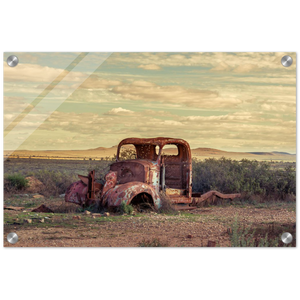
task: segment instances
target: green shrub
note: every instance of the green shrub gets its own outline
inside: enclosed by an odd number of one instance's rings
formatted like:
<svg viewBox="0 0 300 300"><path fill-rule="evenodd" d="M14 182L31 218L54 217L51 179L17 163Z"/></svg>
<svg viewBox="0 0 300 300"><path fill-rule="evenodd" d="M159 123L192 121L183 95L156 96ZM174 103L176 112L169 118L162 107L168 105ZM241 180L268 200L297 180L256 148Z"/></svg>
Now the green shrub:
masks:
<svg viewBox="0 0 300 300"><path fill-rule="evenodd" d="M251 202L251 196L256 203L258 198L254 195L260 195L260 199L276 199L285 200L294 198L290 195L296 195L296 170L291 164L284 168L274 168L270 162L261 162L244 159L239 161L224 158L216 159L212 158L203 160L193 159L193 191L205 193L210 190L217 190L224 193L241 193Z"/></svg>
<svg viewBox="0 0 300 300"><path fill-rule="evenodd" d="M18 173L14 173L16 174L10 174L5 176L5 179L7 183L6 186L8 188L13 188L19 190L23 189L27 187L28 187L28 180L22 175Z"/></svg>
<svg viewBox="0 0 300 300"><path fill-rule="evenodd" d="M129 204L128 206L125 201L122 201L120 206L119 207L119 212L122 214L132 214L133 210L134 210L133 206Z"/></svg>

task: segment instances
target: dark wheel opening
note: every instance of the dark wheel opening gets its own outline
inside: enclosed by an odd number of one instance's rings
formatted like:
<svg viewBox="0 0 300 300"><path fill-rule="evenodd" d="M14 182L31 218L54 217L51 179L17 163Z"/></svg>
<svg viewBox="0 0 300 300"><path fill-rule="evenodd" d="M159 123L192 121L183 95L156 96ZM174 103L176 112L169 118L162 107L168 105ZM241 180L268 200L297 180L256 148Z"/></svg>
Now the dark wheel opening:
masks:
<svg viewBox="0 0 300 300"><path fill-rule="evenodd" d="M143 193L139 194L133 198L130 204L134 206L135 207L137 211L142 212L148 210L155 210L154 205L153 199L152 199L151 195L150 195L146 193Z"/></svg>

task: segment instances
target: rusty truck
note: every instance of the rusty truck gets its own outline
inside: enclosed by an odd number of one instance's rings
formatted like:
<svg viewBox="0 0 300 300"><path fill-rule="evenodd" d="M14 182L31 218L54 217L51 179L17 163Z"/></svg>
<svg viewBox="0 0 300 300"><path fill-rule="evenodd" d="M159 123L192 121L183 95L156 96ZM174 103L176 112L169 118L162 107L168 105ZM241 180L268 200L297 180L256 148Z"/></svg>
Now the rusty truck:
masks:
<svg viewBox="0 0 300 300"><path fill-rule="evenodd" d="M127 138L121 141L117 147L116 162L111 164L109 172L106 174L104 183L99 182L96 177L95 170L90 171L88 176L78 175L80 180L72 184L68 188L65 194L65 201L75 203L84 207L97 203L102 207L107 208L117 208L123 202L134 205L147 204L157 210L162 206L162 194L166 196L177 209L191 209L196 207L202 202L214 197L225 199L232 199L240 196L240 194L225 194L215 191L210 191L204 194L192 192L192 163L191 150L189 144L185 140L172 138L156 137L158 138ZM132 147L134 151L134 157L128 159L122 160L121 151L122 146ZM171 153L165 154L170 146L174 148Z"/></svg>

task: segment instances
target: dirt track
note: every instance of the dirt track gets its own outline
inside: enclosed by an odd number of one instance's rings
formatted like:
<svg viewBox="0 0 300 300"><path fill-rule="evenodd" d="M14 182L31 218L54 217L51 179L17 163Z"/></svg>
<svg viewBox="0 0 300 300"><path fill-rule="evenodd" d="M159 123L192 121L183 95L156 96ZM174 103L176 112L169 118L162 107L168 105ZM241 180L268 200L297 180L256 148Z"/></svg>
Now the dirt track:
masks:
<svg viewBox="0 0 300 300"><path fill-rule="evenodd" d="M19 213L15 211L5 211L4 240L4 247L137 247L143 242L158 239L162 245L172 247L206 247L209 241L215 241L217 246L225 247L230 245L230 236L228 231L237 215L240 225L250 226L262 232L262 238L266 232L275 237L287 230L292 231L296 220L295 210L289 205L282 204L259 208L254 206L240 207L233 206L200 208L189 212L182 212L178 215L170 215L151 213L146 213L130 216L91 217L82 213L50 214ZM41 218L48 216L44 223L33 222L32 224L23 224L23 216ZM6 237L9 232L16 232L20 238L16 245L12 245L7 242ZM80 219L74 219L73 216L80 216Z"/></svg>

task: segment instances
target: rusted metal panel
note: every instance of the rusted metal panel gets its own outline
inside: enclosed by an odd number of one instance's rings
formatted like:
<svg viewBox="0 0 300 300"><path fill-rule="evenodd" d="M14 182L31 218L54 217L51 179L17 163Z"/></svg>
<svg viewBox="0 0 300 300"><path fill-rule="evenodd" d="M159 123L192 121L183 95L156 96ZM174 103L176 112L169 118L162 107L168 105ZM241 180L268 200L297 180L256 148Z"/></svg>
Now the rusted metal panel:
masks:
<svg viewBox="0 0 300 300"><path fill-rule="evenodd" d="M87 198L90 199L95 199L95 186L94 182L95 178L95 170L93 170L89 172L88 179L88 191Z"/></svg>
<svg viewBox="0 0 300 300"><path fill-rule="evenodd" d="M119 206L125 200L126 204L130 204L131 200L136 196L142 193L144 193L148 194L152 197L155 209L159 209L161 206L160 200L159 196L152 187L147 184L139 182L131 182L129 183L117 185L113 188L108 190L106 194L103 197L102 203L108 206L115 206L113 207Z"/></svg>
<svg viewBox="0 0 300 300"><path fill-rule="evenodd" d="M241 197L241 195L240 193L232 194L225 194L215 191L210 191L206 193L201 195L202 196L198 196L200 194L197 194L197 196L195 194L192 195L197 197L193 197L192 198L192 205L196 205L212 197L214 197L216 196L223 199L232 199L236 198Z"/></svg>
<svg viewBox="0 0 300 300"><path fill-rule="evenodd" d="M150 162L146 162L137 160L131 160L127 161L123 161L117 162L112 164L110 168L111 171L117 172L117 181L119 184L123 184L129 182L135 181L146 182L148 181L150 165Z"/></svg>
<svg viewBox="0 0 300 300"><path fill-rule="evenodd" d="M168 196L170 199L172 203L177 204L183 203L184 204L188 204L192 203L192 199L184 195L183 196L171 195L173 196L168 195Z"/></svg>
<svg viewBox="0 0 300 300"><path fill-rule="evenodd" d="M177 189L167 188L165 191L167 195L172 196L172 195L177 196L184 195L185 191L185 189Z"/></svg>
<svg viewBox="0 0 300 300"><path fill-rule="evenodd" d="M160 189L160 165L156 162L151 162L151 164L149 172L149 179L147 183L154 189L157 194L159 193Z"/></svg>
<svg viewBox="0 0 300 300"><path fill-rule="evenodd" d="M107 204L104 202L103 197L110 189L114 188L117 183L117 172L113 171L109 171L109 172L105 177L106 181L104 186L101 192L101 197L103 205Z"/></svg>
<svg viewBox="0 0 300 300"><path fill-rule="evenodd" d="M103 186L101 183L95 182L95 171L93 170L94 171L90 171L88 176L78 175L78 176L81 180L74 183L69 186L65 194L65 201L68 202L74 203L83 206L88 206L94 203L99 198L100 190L101 192Z"/></svg>
<svg viewBox="0 0 300 300"><path fill-rule="evenodd" d="M171 157L180 157L180 160L185 161L188 163L191 163L191 152L189 144L185 141L181 139L167 138L159 137L157 138L128 138L121 141L118 146L117 153L117 161L119 161L120 150L123 145L133 144L135 146L137 153L137 159L148 159L153 161L157 161L161 152L162 148L166 145L177 145L179 154ZM159 153L156 153L156 146L160 147Z"/></svg>
<svg viewBox="0 0 300 300"><path fill-rule="evenodd" d="M69 186L65 194L65 201L68 202L74 203L83 206L85 203L87 198L88 186L86 185L80 180L80 181L75 182Z"/></svg>
<svg viewBox="0 0 300 300"><path fill-rule="evenodd" d="M88 185L88 180L89 180L88 176L78 175L78 176L82 182L86 185Z"/></svg>

